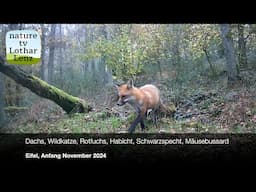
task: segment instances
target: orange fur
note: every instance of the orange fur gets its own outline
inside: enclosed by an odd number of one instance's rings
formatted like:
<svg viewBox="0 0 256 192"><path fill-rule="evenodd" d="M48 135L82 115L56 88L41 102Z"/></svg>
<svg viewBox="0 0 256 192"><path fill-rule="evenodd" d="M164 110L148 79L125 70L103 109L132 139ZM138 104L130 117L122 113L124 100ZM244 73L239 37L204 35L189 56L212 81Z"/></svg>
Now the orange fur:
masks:
<svg viewBox="0 0 256 192"><path fill-rule="evenodd" d="M129 130L131 129L133 131L138 123L139 122L141 122L142 129L144 126L143 119L147 111L147 110L152 109L154 112L159 108L160 104L160 96L159 89L155 86L151 84L148 84L138 88L133 86L133 84L130 80L127 84L124 84L118 87L118 91L119 99L117 104L121 106L127 103L134 107L138 115L136 123L134 121L133 123Z"/></svg>

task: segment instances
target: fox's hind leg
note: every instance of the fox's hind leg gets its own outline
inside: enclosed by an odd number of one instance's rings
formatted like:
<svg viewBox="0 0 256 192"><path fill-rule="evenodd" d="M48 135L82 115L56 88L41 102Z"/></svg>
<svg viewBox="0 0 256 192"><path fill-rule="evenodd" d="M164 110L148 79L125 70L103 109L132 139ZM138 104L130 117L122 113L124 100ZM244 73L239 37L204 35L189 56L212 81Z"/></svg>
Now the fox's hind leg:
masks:
<svg viewBox="0 0 256 192"><path fill-rule="evenodd" d="M154 124L156 128L158 128L157 123L157 119L158 109L154 109L153 112L153 124Z"/></svg>
<svg viewBox="0 0 256 192"><path fill-rule="evenodd" d="M143 119L140 121L140 124L142 131L145 130L145 125Z"/></svg>

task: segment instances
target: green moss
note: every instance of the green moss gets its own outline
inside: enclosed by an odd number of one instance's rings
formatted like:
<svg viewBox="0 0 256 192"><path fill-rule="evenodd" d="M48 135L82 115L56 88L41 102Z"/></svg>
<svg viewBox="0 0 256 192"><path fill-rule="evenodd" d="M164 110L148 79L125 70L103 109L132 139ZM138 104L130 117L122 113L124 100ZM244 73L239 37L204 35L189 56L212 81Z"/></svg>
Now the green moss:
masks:
<svg viewBox="0 0 256 192"><path fill-rule="evenodd" d="M38 94L51 100L52 100L62 107L67 113L80 112L86 112L90 111L91 107L83 100L77 97L70 95L64 91L58 88L51 85L50 85L44 81L34 76L31 76L31 81L35 81L33 82L39 84L38 89L40 89L41 90L37 90Z"/></svg>
<svg viewBox="0 0 256 192"><path fill-rule="evenodd" d="M46 88L49 89L50 92L54 94L54 93L58 93L57 94L62 96L63 97L67 98L71 101L73 102L80 101L81 99L77 97L75 97L71 95L67 94L67 93L60 89L58 89L58 88L48 84L48 83L44 81L39 78L35 77L37 76L32 76L34 80L35 80L39 83L40 83L41 86Z"/></svg>
<svg viewBox="0 0 256 192"><path fill-rule="evenodd" d="M5 107L4 110L7 111L11 111L9 112L15 111L19 111L28 110L28 107L24 107L12 106L7 106L9 107Z"/></svg>

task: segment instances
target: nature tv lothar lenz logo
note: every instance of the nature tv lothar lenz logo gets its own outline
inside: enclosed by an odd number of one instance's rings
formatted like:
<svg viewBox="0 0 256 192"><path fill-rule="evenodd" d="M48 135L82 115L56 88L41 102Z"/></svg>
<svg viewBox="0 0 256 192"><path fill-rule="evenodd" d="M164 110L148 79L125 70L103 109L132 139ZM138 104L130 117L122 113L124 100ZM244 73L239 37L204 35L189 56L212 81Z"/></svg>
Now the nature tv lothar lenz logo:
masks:
<svg viewBox="0 0 256 192"><path fill-rule="evenodd" d="M40 35L37 31L33 30L14 30L6 33L6 59L9 64L36 64L40 62L41 60L41 40Z"/></svg>

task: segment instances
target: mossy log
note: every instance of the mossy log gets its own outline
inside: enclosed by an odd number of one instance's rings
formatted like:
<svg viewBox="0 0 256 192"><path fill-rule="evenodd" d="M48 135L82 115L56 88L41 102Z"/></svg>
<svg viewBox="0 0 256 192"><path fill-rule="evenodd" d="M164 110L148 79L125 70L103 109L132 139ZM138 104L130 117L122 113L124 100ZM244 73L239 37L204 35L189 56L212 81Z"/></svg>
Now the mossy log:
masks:
<svg viewBox="0 0 256 192"><path fill-rule="evenodd" d="M35 76L29 74L23 70L19 67L14 65L6 65L2 57L0 57L0 72L1 72L11 78L19 84L27 88L36 94L40 96L48 99L53 101L61 107L68 113L80 113L89 112L92 108L83 100L77 97L68 94L62 90L55 87L49 84Z"/></svg>

